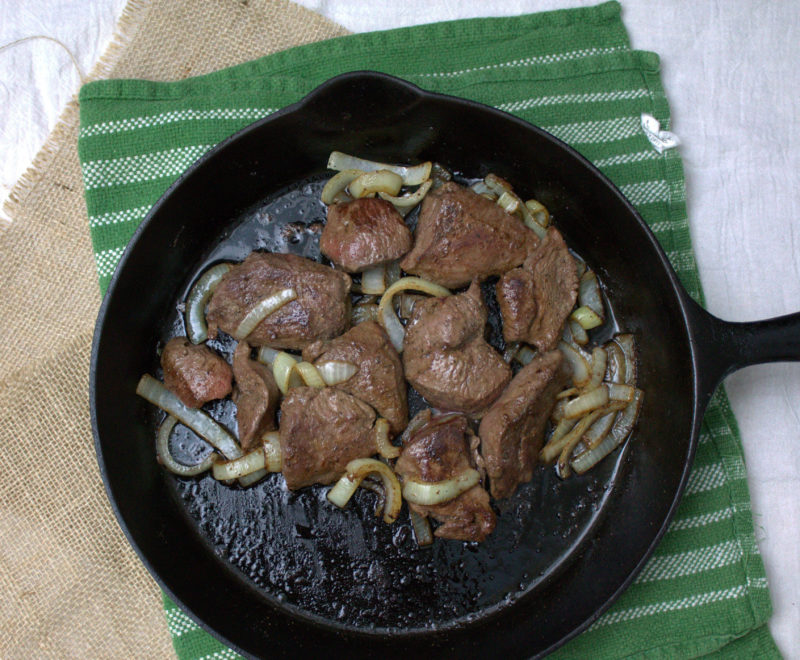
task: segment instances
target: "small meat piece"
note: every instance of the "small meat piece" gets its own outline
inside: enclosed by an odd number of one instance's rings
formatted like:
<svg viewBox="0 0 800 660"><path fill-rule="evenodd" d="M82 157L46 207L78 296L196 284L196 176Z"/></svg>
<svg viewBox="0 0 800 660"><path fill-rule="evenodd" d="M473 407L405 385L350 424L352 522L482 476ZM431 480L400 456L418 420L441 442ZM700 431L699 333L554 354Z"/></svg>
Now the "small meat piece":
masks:
<svg viewBox="0 0 800 660"><path fill-rule="evenodd" d="M519 484L530 481L542 445L545 426L555 404L555 398L569 380L569 374L560 351L555 350L537 356L519 372L481 420L479 431L481 450L489 478L491 495L495 498L511 497Z"/></svg>
<svg viewBox="0 0 800 660"><path fill-rule="evenodd" d="M288 487L293 490L313 484L328 484L340 477L351 460L372 456L377 450L373 427L376 417L374 409L347 393L335 388L318 389L306 387L291 388L281 405L280 442L282 453L282 471Z"/></svg>
<svg viewBox="0 0 800 660"><path fill-rule="evenodd" d="M267 345L276 348L301 349L313 341L338 336L348 328L350 323L350 310L349 293L351 282L349 276L313 261L296 255L253 252L242 263L235 266L222 278L208 305L207 316L210 337L215 337L219 328L232 335L247 313L263 299L284 289L293 288L298 298L287 303L259 323L247 339L248 343L255 346Z"/></svg>
<svg viewBox="0 0 800 660"><path fill-rule="evenodd" d="M470 463L470 450L467 438L467 418L459 414L447 414L432 418L405 441L395 467L396 472L404 479L412 479L424 482L436 482L454 478L471 468L476 467ZM410 509L425 517L430 516L441 523L434 532L437 537L466 541L482 541L495 529L496 517L490 506L488 492L478 483L452 500L438 505L426 506L409 503ZM423 411L422 415L430 416L430 411Z"/></svg>
<svg viewBox="0 0 800 660"><path fill-rule="evenodd" d="M353 376L336 387L357 397L370 405L383 417L389 421L392 433L396 435L404 430L408 422L407 390L401 360L382 327L374 321L366 321L352 328L342 336L332 340L315 342L303 350L303 360L319 364L330 361L340 361L355 364L359 368Z"/></svg>
<svg viewBox="0 0 800 660"><path fill-rule="evenodd" d="M223 358L204 345L194 345L185 337L179 336L171 339L164 347L161 358L165 386L172 392L186 405L192 408L198 408L208 401L224 398L231 392L232 376L231 368Z"/></svg>
<svg viewBox="0 0 800 660"><path fill-rule="evenodd" d="M320 251L338 266L349 272L360 272L368 268L399 259L412 248L412 236L402 217L390 202L377 198L362 198L345 203L340 203L329 206L327 212L327 221L320 238Z"/></svg>
<svg viewBox="0 0 800 660"><path fill-rule="evenodd" d="M232 398L237 408L237 419L240 444L245 451L256 445L263 433L277 429L275 414L280 394L271 369L265 365L250 358L251 348L247 342L241 340L235 350L232 363L235 385Z"/></svg>
<svg viewBox="0 0 800 660"><path fill-rule="evenodd" d="M457 288L468 284L474 279L483 280L492 275L500 275L521 264L538 243L538 238L520 219L507 213L503 208L469 189L449 181L428 194L423 201L415 234L414 248L401 261L401 268L405 271L425 278L449 288Z"/></svg>
<svg viewBox="0 0 800 660"><path fill-rule="evenodd" d="M576 265L560 233L551 226L541 244L525 261L522 267L513 269L501 277L496 286L496 293L503 321L503 335L506 342L521 341L535 345L540 351L545 352L555 348L561 336L564 324L574 306L577 297L578 281Z"/></svg>
<svg viewBox="0 0 800 660"><path fill-rule="evenodd" d="M477 417L499 396L511 378L511 369L502 358L484 339L487 312L478 284L474 282L466 292L449 297L424 299L416 303L406 331L403 360L406 377L413 387L434 407L463 412Z"/></svg>

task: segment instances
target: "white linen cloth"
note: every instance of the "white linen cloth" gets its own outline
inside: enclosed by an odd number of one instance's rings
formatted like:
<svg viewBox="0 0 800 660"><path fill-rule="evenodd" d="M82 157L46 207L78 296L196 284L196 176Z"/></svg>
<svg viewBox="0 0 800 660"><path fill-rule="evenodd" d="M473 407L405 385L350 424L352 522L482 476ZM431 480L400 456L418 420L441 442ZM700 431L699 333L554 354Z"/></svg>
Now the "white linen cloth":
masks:
<svg viewBox="0 0 800 660"><path fill-rule="evenodd" d="M686 175L690 227L709 311L728 321L756 320L800 310L800 2L768 2L746 0L691 2L684 0L623 0L623 17L635 48L655 51L661 56L663 81L672 108L672 130L679 136ZM743 436L756 531L768 575L774 607L770 629L786 658L800 658L800 383L800 364L774 364L747 368L727 378L725 384ZM56 122L63 106L79 88L80 78L67 52L52 41L37 39L0 51L0 204L26 168ZM3 0L0 4L0 47L30 35L56 37L71 50L85 75L107 46L126 0ZM473 16L510 15L597 3L584 0L517 0L488 4L485 0L376 2L345 0L298 0L355 33Z"/></svg>

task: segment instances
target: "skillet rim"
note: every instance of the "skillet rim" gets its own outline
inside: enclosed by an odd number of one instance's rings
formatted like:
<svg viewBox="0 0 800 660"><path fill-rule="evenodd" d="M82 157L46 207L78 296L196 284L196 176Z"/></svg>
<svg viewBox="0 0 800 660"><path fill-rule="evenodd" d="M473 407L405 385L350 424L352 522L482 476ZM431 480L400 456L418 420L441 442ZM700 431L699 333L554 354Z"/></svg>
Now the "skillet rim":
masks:
<svg viewBox="0 0 800 660"><path fill-rule="evenodd" d="M574 148L539 127L502 110L465 98L426 90L398 77L376 71L361 70L343 73L326 80L296 102L244 127L215 145L188 168L172 183L153 205L132 235L114 272L100 306L93 335L89 379L90 414L95 451L105 491L115 517L127 540L160 588L195 622L214 637L246 657L255 657L211 627L177 596L157 571L133 536L114 496L106 463L101 446L96 400L100 345L108 309L121 276L141 236L153 222L165 202L198 171L232 144L247 139L249 134L278 119L311 107L317 99L329 93L341 84L370 81L396 86L416 96L418 103L439 101L465 105L484 114L512 122L552 143L585 168L620 202L642 231L641 239L646 240L659 259L658 269L664 273L674 294L689 349L689 361L691 369L691 432L678 485L673 494L671 505L646 550L624 581L582 622L569 633L533 657L543 657L579 635L608 610L639 574L666 532L683 495L696 453L699 429L708 400L713 392L701 394L701 363L697 327L697 304L688 294L678 278L658 240L636 209L609 178ZM367 641L375 636L366 630L347 632ZM306 617L300 617L310 625L320 626ZM431 636L442 634L432 629Z"/></svg>

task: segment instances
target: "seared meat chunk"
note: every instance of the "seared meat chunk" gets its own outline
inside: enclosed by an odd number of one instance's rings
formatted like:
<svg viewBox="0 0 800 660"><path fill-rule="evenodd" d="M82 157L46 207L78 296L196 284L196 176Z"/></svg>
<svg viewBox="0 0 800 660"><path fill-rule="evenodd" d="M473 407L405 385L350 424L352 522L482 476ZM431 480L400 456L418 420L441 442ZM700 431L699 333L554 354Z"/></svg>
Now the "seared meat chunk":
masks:
<svg viewBox="0 0 800 660"><path fill-rule="evenodd" d="M352 328L342 336L332 340L315 342L304 349L302 359L317 364L333 361L340 361L354 364L358 369L350 379L334 386L357 397L372 406L380 415L388 420L393 434L399 434L408 424L408 412L406 387L401 360L382 327L374 321L366 321Z"/></svg>
<svg viewBox="0 0 800 660"><path fill-rule="evenodd" d="M542 352L555 348L561 335L565 321L574 307L577 296L578 280L575 262L558 230L551 227L537 249L528 256L522 267L513 269L501 277L496 286L497 298L503 320L503 336L506 341L523 341L534 345Z"/></svg>
<svg viewBox="0 0 800 660"><path fill-rule="evenodd" d="M416 303L406 331L403 359L406 377L413 387L434 407L462 412L478 417L500 394L511 378L511 370L504 360L484 339L487 312L478 283L474 282L466 292L449 297L424 299Z"/></svg>
<svg viewBox="0 0 800 660"><path fill-rule="evenodd" d="M389 202L378 198L363 198L344 203L340 203L329 206L327 212L327 221L320 238L320 251L338 266L349 272L360 272L368 268L399 259L410 250L412 243L412 236L402 217Z"/></svg>
<svg viewBox="0 0 800 660"><path fill-rule="evenodd" d="M429 421L405 441L395 467L396 472L405 480L411 479L423 482L438 482L454 478L473 467L470 462L470 450L466 436L468 427L466 417L460 414L448 414L430 418L430 411L424 411L419 415L428 415ZM410 509L425 517L430 516L441 523L434 532L437 537L468 541L482 541L495 529L496 517L490 506L488 492L478 484L447 502L430 506L409 503Z"/></svg>
<svg viewBox="0 0 800 660"><path fill-rule="evenodd" d="M350 324L349 293L351 282L349 276L313 261L296 255L253 252L241 263L234 267L222 278L208 305L207 316L210 337L216 337L218 327L229 334L234 333L245 316L261 300L284 289L291 288L296 292L297 298L287 303L260 322L246 338L249 344L257 346L266 345L276 348L301 349L316 339L332 338L344 332Z"/></svg>
<svg viewBox="0 0 800 660"><path fill-rule="evenodd" d="M428 279L449 288L457 288L468 284L474 279L482 280L493 275L500 275L521 264L538 243L536 235L518 218L509 214L495 203L456 183L448 182L428 194L423 201L416 230L414 247L401 262L401 268L405 271Z"/></svg>
<svg viewBox="0 0 800 660"><path fill-rule="evenodd" d="M241 341L237 346L233 358L233 373L235 380L235 385L232 398L237 407L237 419L240 445L246 451L256 444L264 433L276 429L275 413L280 395L280 393L270 368L250 358L251 348L247 342Z"/></svg>
<svg viewBox="0 0 800 660"><path fill-rule="evenodd" d="M519 484L530 481L542 443L547 420L554 406L556 394L563 389L569 378L569 373L560 351L556 350L537 356L519 372L481 420L479 431L481 450L490 483L490 490L493 498L502 498L511 496Z"/></svg>
<svg viewBox="0 0 800 660"><path fill-rule="evenodd" d="M186 405L192 408L198 408L208 401L224 398L231 392L232 378L231 368L225 360L205 345L194 345L185 337L173 337L165 346L161 355L161 364L164 374L164 385L177 396Z"/></svg>
<svg viewBox="0 0 800 660"><path fill-rule="evenodd" d="M340 477L351 460L372 456L377 450L373 427L376 417L374 409L347 393L335 388L318 389L307 387L297 387L291 389L281 404L280 442L282 453L282 471L288 487L293 490L313 484L328 484Z"/></svg>

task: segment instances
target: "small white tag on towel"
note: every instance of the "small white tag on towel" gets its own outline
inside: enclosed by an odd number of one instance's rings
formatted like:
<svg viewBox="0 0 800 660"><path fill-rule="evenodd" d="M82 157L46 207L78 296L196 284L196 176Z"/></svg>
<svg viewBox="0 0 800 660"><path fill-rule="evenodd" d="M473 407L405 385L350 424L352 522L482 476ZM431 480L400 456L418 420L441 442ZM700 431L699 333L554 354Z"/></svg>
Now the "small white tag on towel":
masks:
<svg viewBox="0 0 800 660"><path fill-rule="evenodd" d="M679 146L679 139L674 133L667 131L661 129L659 121L653 116L646 113L641 113L641 123L643 131L653 146L660 154L666 150Z"/></svg>

